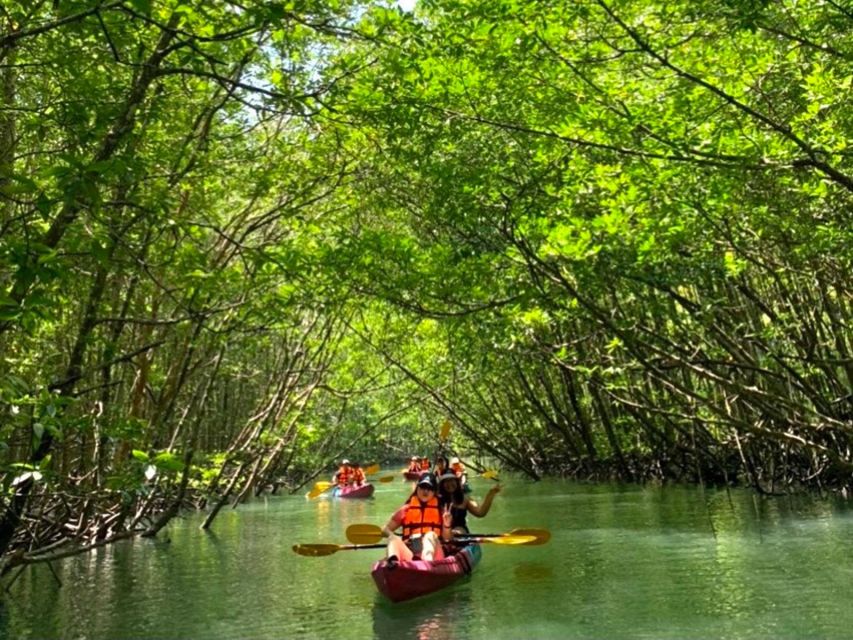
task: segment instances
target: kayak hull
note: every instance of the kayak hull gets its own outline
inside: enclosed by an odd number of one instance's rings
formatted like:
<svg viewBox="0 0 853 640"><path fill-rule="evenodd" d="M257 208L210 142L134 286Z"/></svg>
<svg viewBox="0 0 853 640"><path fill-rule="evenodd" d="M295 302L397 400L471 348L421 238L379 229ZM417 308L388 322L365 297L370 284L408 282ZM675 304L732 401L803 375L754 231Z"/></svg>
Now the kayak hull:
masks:
<svg viewBox="0 0 853 640"><path fill-rule="evenodd" d="M403 474L405 480L411 481L415 481L419 479L420 475L425 472L419 471L404 471Z"/></svg>
<svg viewBox="0 0 853 640"><path fill-rule="evenodd" d="M333 492L334 497L345 499L369 498L373 495L375 488L371 483L366 483L359 486L336 487Z"/></svg>
<svg viewBox="0 0 853 640"><path fill-rule="evenodd" d="M474 544L465 547L457 553L442 560L433 562L418 560L399 562L394 568L388 568L385 558L374 565L371 574L380 592L392 602L401 602L429 594L447 587L471 573L480 560L482 553L480 545Z"/></svg>

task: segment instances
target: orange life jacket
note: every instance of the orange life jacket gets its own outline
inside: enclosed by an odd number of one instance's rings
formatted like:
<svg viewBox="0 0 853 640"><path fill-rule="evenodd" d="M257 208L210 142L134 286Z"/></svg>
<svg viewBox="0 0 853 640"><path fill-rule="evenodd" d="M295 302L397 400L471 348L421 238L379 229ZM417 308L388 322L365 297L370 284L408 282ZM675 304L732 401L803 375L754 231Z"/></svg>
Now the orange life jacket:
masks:
<svg viewBox="0 0 853 640"><path fill-rule="evenodd" d="M464 468L462 464L460 463L454 463L451 467L452 471L458 476L456 477L461 477L464 473Z"/></svg>
<svg viewBox="0 0 853 640"><path fill-rule="evenodd" d="M365 483L365 476L363 471L360 467L352 470L352 478L355 484L359 485Z"/></svg>
<svg viewBox="0 0 853 640"><path fill-rule="evenodd" d="M410 472L415 472L420 471L420 463L417 461L411 461L408 470Z"/></svg>
<svg viewBox="0 0 853 640"><path fill-rule="evenodd" d="M409 502L402 525L402 540L407 541L411 536L419 534L423 535L430 531L434 531L437 535L441 535L442 521L438 498L434 495L427 503L422 503L417 496L412 496Z"/></svg>
<svg viewBox="0 0 853 640"><path fill-rule="evenodd" d="M339 486L347 486L351 479L351 475L352 471L349 467L341 466L336 474L337 478L337 482Z"/></svg>
<svg viewBox="0 0 853 640"><path fill-rule="evenodd" d="M424 458L420 463L420 470L423 471L430 471L431 466L428 458Z"/></svg>

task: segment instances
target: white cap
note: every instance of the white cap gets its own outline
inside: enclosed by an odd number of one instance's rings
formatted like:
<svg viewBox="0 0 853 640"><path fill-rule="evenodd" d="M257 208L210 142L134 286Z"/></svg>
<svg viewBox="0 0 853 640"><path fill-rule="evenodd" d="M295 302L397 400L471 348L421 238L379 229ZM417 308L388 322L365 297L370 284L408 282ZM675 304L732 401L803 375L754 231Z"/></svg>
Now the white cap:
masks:
<svg viewBox="0 0 853 640"><path fill-rule="evenodd" d="M451 466L453 464L458 464L460 463L460 459L457 457L453 457L454 458L451 458L450 462Z"/></svg>

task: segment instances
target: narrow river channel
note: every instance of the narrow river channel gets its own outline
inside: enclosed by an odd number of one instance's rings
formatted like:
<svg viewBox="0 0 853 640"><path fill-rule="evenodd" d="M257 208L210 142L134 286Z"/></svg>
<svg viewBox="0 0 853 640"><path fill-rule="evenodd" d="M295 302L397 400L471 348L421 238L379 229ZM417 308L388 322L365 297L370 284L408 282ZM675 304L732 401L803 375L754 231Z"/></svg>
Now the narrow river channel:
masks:
<svg viewBox="0 0 853 640"><path fill-rule="evenodd" d="M760 498L747 491L702 490L694 487L649 487L508 479L487 518L470 522L472 531L494 533L518 527L548 528L553 535L549 545L529 547L483 546L483 559L472 576L437 594L395 606L381 599L369 574L381 550L340 551L328 557L306 558L291 552L293 543L326 542L346 544L344 529L352 523L383 524L408 495L409 483L378 484L375 497L364 502L321 498L309 502L302 496L275 496L220 513L211 534L198 530L202 517L196 513L173 522L157 541L133 540L53 564L62 588L46 565L28 567L0 601L0 638L209 638L386 638L390 639L599 638L849 638L853 632L853 609L849 602L853 573L853 511L847 503L809 498ZM474 480L474 495L483 496L490 482Z"/></svg>

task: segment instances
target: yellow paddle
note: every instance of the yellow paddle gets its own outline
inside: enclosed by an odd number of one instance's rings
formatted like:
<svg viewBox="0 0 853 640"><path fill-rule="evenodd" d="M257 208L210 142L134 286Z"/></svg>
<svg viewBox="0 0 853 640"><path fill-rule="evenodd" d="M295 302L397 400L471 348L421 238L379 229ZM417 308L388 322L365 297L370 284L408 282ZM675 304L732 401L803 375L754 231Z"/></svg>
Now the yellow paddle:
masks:
<svg viewBox="0 0 853 640"><path fill-rule="evenodd" d="M297 554L310 557L317 557L328 556L343 550L355 550L385 548L386 544L382 543L374 544L358 544L344 545L325 543L327 544L299 544L293 545L292 550ZM493 538L478 536L466 537L459 540L462 542L480 544L486 543L504 545L527 545L536 544L536 536L530 535L503 535Z"/></svg>
<svg viewBox="0 0 853 640"><path fill-rule="evenodd" d="M498 480L498 472L492 469L491 470L487 470L480 474L483 478L487 479Z"/></svg>
<svg viewBox="0 0 853 640"><path fill-rule="evenodd" d="M497 537L466 536L454 538L454 541L465 543L509 545L520 545L529 546L537 544L537 536L524 535L505 534Z"/></svg>
<svg viewBox="0 0 853 640"><path fill-rule="evenodd" d="M385 544L348 545L331 544L296 544L291 548L294 552L300 555L314 557L327 556L343 550L353 550L368 549L385 548Z"/></svg>
<svg viewBox="0 0 853 640"><path fill-rule="evenodd" d="M439 439L442 443L448 438L450 431L452 425L449 419L446 419L443 423L440 429L439 434Z"/></svg>
<svg viewBox="0 0 853 640"><path fill-rule="evenodd" d="M549 542L551 535L547 529L525 528L516 528L507 533L493 534L477 534L477 533L459 536L458 540L465 541L475 541L483 539L500 540L511 540L521 538L528 538L531 539L523 542L506 542L506 544L522 544L526 546L538 546L543 545Z"/></svg>
<svg viewBox="0 0 853 640"><path fill-rule="evenodd" d="M527 546L535 546L547 543L550 538L550 531L543 529L523 529L517 528L506 533L496 534L472 534L459 536L459 540L470 542L482 542L498 544L519 544ZM375 543L382 539L382 530L378 525L364 524L352 524L346 530L346 536L349 541L356 544L368 544Z"/></svg>
<svg viewBox="0 0 853 640"><path fill-rule="evenodd" d="M318 497L336 485L335 483L322 481L320 482L316 482L314 486L305 496L309 499L314 499Z"/></svg>

